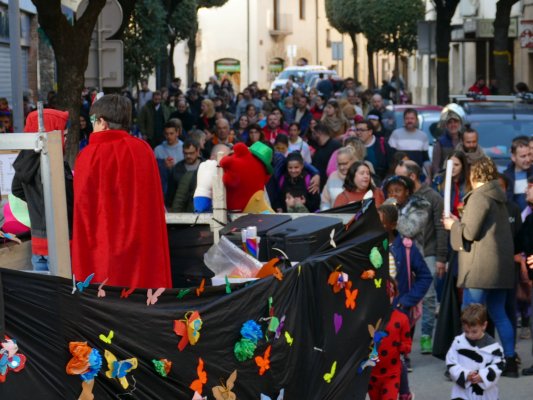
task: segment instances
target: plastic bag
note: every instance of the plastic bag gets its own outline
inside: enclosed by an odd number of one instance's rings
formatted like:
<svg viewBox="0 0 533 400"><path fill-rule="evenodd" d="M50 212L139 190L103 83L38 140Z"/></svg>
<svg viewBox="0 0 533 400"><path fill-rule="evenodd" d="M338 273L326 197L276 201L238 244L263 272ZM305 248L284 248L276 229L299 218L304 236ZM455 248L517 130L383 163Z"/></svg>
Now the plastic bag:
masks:
<svg viewBox="0 0 533 400"><path fill-rule="evenodd" d="M217 244L215 244L204 254L204 263L214 272L216 277L223 277L254 278L259 270L262 268L262 263L247 254L226 238L222 236Z"/></svg>

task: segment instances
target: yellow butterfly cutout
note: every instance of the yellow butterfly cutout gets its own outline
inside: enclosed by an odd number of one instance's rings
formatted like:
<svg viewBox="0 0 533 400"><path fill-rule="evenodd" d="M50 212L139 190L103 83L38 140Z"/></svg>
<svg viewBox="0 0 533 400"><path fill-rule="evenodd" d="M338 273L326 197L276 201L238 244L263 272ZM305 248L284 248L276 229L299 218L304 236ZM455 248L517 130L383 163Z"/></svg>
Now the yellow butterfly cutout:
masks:
<svg viewBox="0 0 533 400"><path fill-rule="evenodd" d="M213 387L212 390L213 395L215 398L215 400L236 400L236 394L232 392L235 382L237 378L237 370L234 370L227 380L225 385L221 378L221 385Z"/></svg>
<svg viewBox="0 0 533 400"><path fill-rule="evenodd" d="M331 383L331 381L334 376L335 375L337 362L335 360L332 365L331 370L329 373L324 374L324 379L327 383Z"/></svg>
<svg viewBox="0 0 533 400"><path fill-rule="evenodd" d="M286 340L290 347L291 346L292 346L294 338L293 340L293 338L290 334L289 332L285 331L285 336Z"/></svg>
<svg viewBox="0 0 533 400"><path fill-rule="evenodd" d="M382 280L382 278L376 279L378 278L374 279L374 283L376 288L381 288Z"/></svg>
<svg viewBox="0 0 533 400"><path fill-rule="evenodd" d="M110 344L111 344L112 340L114 337L114 331L112 330L111 329L106 337L104 334L100 334L99 337L99 339L105 343Z"/></svg>
<svg viewBox="0 0 533 400"><path fill-rule="evenodd" d="M104 356L108 365L108 371L106 372L106 376L111 379L115 378L120 382L121 386L125 389L127 389L130 383L127 381L126 376L130 371L137 368L138 364L137 358L132 358L120 361L109 351L105 349Z"/></svg>

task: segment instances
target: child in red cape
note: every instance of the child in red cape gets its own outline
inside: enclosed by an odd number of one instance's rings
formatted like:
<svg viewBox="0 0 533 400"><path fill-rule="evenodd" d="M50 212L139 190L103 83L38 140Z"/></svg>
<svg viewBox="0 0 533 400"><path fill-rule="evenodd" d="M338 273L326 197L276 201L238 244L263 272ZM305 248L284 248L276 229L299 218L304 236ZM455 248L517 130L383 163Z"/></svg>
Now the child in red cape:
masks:
<svg viewBox="0 0 533 400"><path fill-rule="evenodd" d="M90 111L90 117L94 129L88 144L78 156L75 167L74 180L74 218L72 256L73 272L78 280L85 279L90 273L96 273L93 282L102 282L108 278L107 284L132 288L155 288L172 286L164 205L157 164L150 146L145 142L128 134L131 115L131 103L127 98L114 94L104 96L93 104Z"/></svg>

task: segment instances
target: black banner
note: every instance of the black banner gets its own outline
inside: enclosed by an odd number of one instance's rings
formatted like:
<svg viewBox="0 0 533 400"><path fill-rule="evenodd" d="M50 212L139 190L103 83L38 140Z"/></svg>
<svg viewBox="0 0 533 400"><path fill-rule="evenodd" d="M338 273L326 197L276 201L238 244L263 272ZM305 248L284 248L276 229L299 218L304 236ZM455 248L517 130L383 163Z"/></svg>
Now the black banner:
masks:
<svg viewBox="0 0 533 400"><path fill-rule="evenodd" d="M89 346L98 349L103 359L102 369L95 379L94 394L96 400L117 398L136 399L191 399L195 393L189 387L198 377L197 368L201 357L207 377L202 396L213 399L212 388L226 381L234 370L238 371L233 391L238 399L260 399L261 392L275 399L282 388L286 399L365 399L369 369L359 375L358 366L369 357L371 340L367 327L385 316L389 307L385 282L388 276L388 257L383 245L385 236L373 204L342 232L337 232L333 241L298 266L285 271L281 281L272 276L252 283L231 285L231 293L227 293L227 286L205 287L204 291L169 289L160 295L156 303L147 306L147 290L134 290L128 297L120 298L124 288L103 286L105 297L98 297L99 285L93 284L74 293L72 282L61 278L0 269L0 326L8 337L16 340L21 354L27 357L25 368L19 372L8 371L5 382L0 384L0 398L8 400L45 399L77 399L81 391L81 377L67 375L65 368L72 356L69 351L69 342L87 341ZM252 359L242 362L235 359L234 346L241 338L241 326L252 319L262 327L262 334ZM195 345L189 344L180 352L177 346L181 339L174 331L174 320L182 320L189 311L198 311L202 322L199 340ZM104 357L104 350L110 351L119 360L138 358L138 367L127 374L128 389L123 389L119 380L106 377L108 365ZM350 292L353 301L354 290L358 289L353 310L344 289L335 294L327 280L336 269L347 274L352 284ZM157 374L153 361L165 358L173 363L167 378ZM280 320L285 317L279 338L267 330L272 313ZM270 367L260 376L255 356L263 358L270 345ZM383 266L375 268L368 257L374 247L378 249L383 259ZM361 279L362 272L374 269L376 278ZM98 337L108 335L111 330L115 333L109 345Z"/></svg>

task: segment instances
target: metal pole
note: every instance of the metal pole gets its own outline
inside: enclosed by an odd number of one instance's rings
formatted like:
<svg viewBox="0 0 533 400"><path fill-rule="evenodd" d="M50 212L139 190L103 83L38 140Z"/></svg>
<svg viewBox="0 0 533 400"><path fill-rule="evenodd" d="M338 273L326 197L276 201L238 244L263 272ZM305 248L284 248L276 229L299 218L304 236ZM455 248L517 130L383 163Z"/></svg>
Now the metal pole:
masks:
<svg viewBox="0 0 533 400"><path fill-rule="evenodd" d="M21 132L24 126L23 113L23 99L21 50L20 32L20 17L19 0L11 0L8 2L9 14L9 28L10 48L11 68L12 90L12 100L13 118L14 132Z"/></svg>
<svg viewBox="0 0 533 400"><path fill-rule="evenodd" d="M98 89L99 91L103 91L103 77L102 50L102 27L101 18L102 20L101 13L98 17L97 24L97 44L98 66Z"/></svg>

